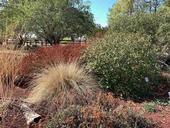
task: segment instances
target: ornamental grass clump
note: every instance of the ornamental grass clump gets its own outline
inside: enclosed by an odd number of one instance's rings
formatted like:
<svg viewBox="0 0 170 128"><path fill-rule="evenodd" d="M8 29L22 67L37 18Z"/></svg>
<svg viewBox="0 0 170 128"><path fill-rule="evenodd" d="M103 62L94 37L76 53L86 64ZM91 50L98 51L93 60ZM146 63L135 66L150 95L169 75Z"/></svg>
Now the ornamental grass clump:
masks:
<svg viewBox="0 0 170 128"><path fill-rule="evenodd" d="M59 63L64 62L64 63L77 61L80 57L82 53L87 47L87 45L81 44L69 44L67 45L55 45L51 47L42 47L32 52L31 52L23 58L23 60L20 65L21 66L21 70L22 74L26 75L37 71L49 65L55 64Z"/></svg>
<svg viewBox="0 0 170 128"><path fill-rule="evenodd" d="M156 83L157 77L159 74L159 67L157 63L155 51L152 49L152 45L149 37L142 36L138 34L118 33L110 33L104 38L99 40L94 43L87 49L83 58L87 65L87 69L94 73L97 77L103 87L112 90L116 94L124 97L125 98L141 99L151 95L152 86Z"/></svg>
<svg viewBox="0 0 170 128"><path fill-rule="evenodd" d="M21 62L24 55L24 54L19 51L15 53L10 52L12 53L0 53L0 96L1 94L3 98L10 98L12 96L12 92L14 87L14 82L16 78L19 74L20 69L19 65Z"/></svg>
<svg viewBox="0 0 170 128"><path fill-rule="evenodd" d="M56 97L62 92L66 94L71 90L75 90L75 93L82 95L84 93L88 91L91 91L98 86L95 85L97 85L95 81L90 75L86 73L86 71L75 62L73 63L62 63L54 65L49 66L45 68L39 73L35 74L35 76L32 82L32 90L29 95L26 101L33 104L37 104L42 102L43 101L48 101L54 97Z"/></svg>

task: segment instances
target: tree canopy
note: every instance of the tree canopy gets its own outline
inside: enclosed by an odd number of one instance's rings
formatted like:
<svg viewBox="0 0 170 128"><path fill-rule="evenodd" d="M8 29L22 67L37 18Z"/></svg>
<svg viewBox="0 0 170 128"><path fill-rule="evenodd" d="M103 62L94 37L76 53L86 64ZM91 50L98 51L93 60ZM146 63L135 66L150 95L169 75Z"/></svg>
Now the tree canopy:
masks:
<svg viewBox="0 0 170 128"><path fill-rule="evenodd" d="M137 12L157 12L158 9L161 4L164 3L164 0L117 0L117 3L114 5L113 6L110 10L109 16L111 17L112 16L114 17L120 15L131 15Z"/></svg>
<svg viewBox="0 0 170 128"><path fill-rule="evenodd" d="M68 36L88 34L90 33L95 25L94 24L93 16L91 12L89 10L89 6L85 4L82 0L27 0L22 0L18 1L10 0L5 4L3 5L3 9L0 14L2 26L1 24L1 30L7 34L11 36L11 35L20 37L29 33L33 33L39 38L43 39L49 43L52 44L59 43L61 38Z"/></svg>
<svg viewBox="0 0 170 128"><path fill-rule="evenodd" d="M109 13L108 19L109 23L109 28L110 32L114 32L121 33L121 32L126 33L140 33L141 35L145 35L149 36L153 44L157 44L155 45L159 47L159 49L165 46L166 46L170 47L169 40L170 42L170 13L169 0L130 0L125 2L125 0L118 0L117 2L112 8ZM124 8L120 5L124 3Z"/></svg>

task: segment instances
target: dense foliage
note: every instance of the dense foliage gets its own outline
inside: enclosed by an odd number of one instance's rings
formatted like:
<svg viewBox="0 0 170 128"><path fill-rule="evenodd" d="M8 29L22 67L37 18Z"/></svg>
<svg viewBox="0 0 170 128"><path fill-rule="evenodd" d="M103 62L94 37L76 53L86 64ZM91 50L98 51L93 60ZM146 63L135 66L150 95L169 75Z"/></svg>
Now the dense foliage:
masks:
<svg viewBox="0 0 170 128"><path fill-rule="evenodd" d="M112 8L109 13L109 18L108 16L109 24L109 28L111 32L116 32L139 33L141 34L150 36L152 40L152 42L157 49L162 50L163 48L161 47L169 47L169 43L170 37L169 35L170 29L169 30L170 18L169 1L167 0L159 0L161 1L156 0L152 0L149 2L144 1L140 0L136 1L137 0L129 0L125 1L123 0L119 0Z"/></svg>
<svg viewBox="0 0 170 128"><path fill-rule="evenodd" d="M121 15L134 15L134 14L139 12L144 13L157 13L159 11L160 7L165 6L167 5L165 1L166 0L148 0L150 1L142 0L117 0L117 1L114 5L110 10L109 16L110 18L114 18Z"/></svg>
<svg viewBox="0 0 170 128"><path fill-rule="evenodd" d="M152 49L149 39L138 34L137 34L112 33L114 34L108 34L104 39L100 40L99 40L90 47L86 52L85 56L85 60L87 64L88 69L89 69L95 73L98 77L98 79L104 88L106 88L110 89L114 92L119 95L123 95L123 97L139 98L139 99L147 96L151 94L150 93L154 79L158 74L159 68L156 63L156 60L155 53ZM146 78L147 79L148 77L149 81L147 82Z"/></svg>
<svg viewBox="0 0 170 128"><path fill-rule="evenodd" d="M115 32L120 33L120 32L131 33L138 33L142 35L146 35L150 37L153 46L152 47L156 48L159 52L163 53L168 52L168 50L170 47L170 37L169 32L170 34L170 27L169 29L170 23L170 17L169 13L161 14L163 13L154 14L142 13L138 13L131 16L127 15L121 16L117 16L116 18L112 19L110 19L109 29L111 32Z"/></svg>
<svg viewBox="0 0 170 128"><path fill-rule="evenodd" d="M120 16L115 19L112 20L112 22L110 22L110 27L111 31L120 32L138 33L145 34L153 36L155 35L160 23L159 23L161 16L159 19L158 17L160 16L156 16L155 14L137 14L133 16L124 15L126 16Z"/></svg>
<svg viewBox="0 0 170 128"><path fill-rule="evenodd" d="M169 12L164 14L164 16L162 13L163 20L160 24L156 34L156 39L160 45L164 46L167 45L169 49L170 47L170 10Z"/></svg>
<svg viewBox="0 0 170 128"><path fill-rule="evenodd" d="M61 39L68 36L69 37L75 35L75 34L79 36L82 35L86 34L87 35L92 32L92 30L94 27L93 16L89 10L89 6L85 4L82 0L52 0L48 1L44 0L35 0L37 1L30 0L26 0L16 1L10 0L2 6L1 4L2 9L0 12L0 32L1 32L6 36L16 38L26 38L24 37L30 38L29 36L33 34L35 34L37 38L41 40L43 39L47 42L51 44L59 43ZM19 39L21 44L23 43L23 39Z"/></svg>

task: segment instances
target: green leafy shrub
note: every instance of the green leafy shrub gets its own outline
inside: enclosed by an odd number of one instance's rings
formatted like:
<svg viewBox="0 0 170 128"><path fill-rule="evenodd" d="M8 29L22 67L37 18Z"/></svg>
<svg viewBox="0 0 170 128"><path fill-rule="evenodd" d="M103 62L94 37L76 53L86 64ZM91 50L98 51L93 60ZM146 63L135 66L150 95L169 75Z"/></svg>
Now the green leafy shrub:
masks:
<svg viewBox="0 0 170 128"><path fill-rule="evenodd" d="M127 97L139 99L148 96L150 96L153 82L157 79L154 78L159 74L159 67L156 62L156 55L150 44L149 38L145 37L140 36L142 35L136 34L114 33L108 35L103 39L98 41L90 46L85 53L84 58L85 61L89 70L94 72L98 78L98 79L103 87L106 88L110 89L115 93L119 95L123 95L123 97ZM149 81L147 83L146 80L148 77Z"/></svg>

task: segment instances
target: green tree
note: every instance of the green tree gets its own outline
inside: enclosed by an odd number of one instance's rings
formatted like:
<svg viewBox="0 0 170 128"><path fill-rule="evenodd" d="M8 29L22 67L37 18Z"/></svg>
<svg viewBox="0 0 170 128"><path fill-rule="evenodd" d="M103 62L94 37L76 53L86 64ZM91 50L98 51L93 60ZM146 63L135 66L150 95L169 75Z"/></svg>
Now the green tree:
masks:
<svg viewBox="0 0 170 128"><path fill-rule="evenodd" d="M150 13L150 10L147 6L145 11L137 11L135 10L132 15L128 15L125 13L123 13L120 15L115 16L115 15L110 12L109 21L109 30L112 32L116 32L121 33L119 32L134 33L139 33L145 35L147 35L151 37L152 42L156 48L160 50L165 46L165 47L169 47L169 42L170 38L169 34L170 28L169 30L170 16L170 11L168 11L168 9L167 2L163 3L163 1L156 1L160 4L159 6L155 11L154 7L151 9L151 11L154 10L153 13ZM158 12L157 10L158 8ZM155 12L157 13L154 13Z"/></svg>
<svg viewBox="0 0 170 128"><path fill-rule="evenodd" d="M61 38L62 38L66 36L71 36L75 34L79 35L86 34L87 34L92 31L93 27L94 27L93 16L90 12L89 10L89 6L85 5L83 1L81 0L35 0L25 0L17 1L9 0L8 2L2 11L1 15L1 21L4 21L2 29L3 31L7 31L8 27L9 28L10 35L12 31L18 38L22 38L21 39L20 41L22 45L23 39L22 35L26 35L29 33L34 33L37 37L45 39L48 43L52 44L59 43ZM10 25L12 25L14 29L11 29Z"/></svg>
<svg viewBox="0 0 170 128"><path fill-rule="evenodd" d="M147 2L148 5L148 9L150 13L155 12L156 13L159 8L164 2L164 0L144 0L146 4Z"/></svg>
<svg viewBox="0 0 170 128"><path fill-rule="evenodd" d="M57 0L52 0L48 1L44 0L41 4L39 8L37 8L37 9L33 16L32 23L32 31L37 34L40 38L44 38L46 41L50 43L50 44L59 43L60 39L66 36L72 36L75 34L79 35L86 34L87 34L92 31L94 25L93 21L93 17L89 10L88 6L85 6L82 1L77 1L73 2L73 1L61 0L55 1Z"/></svg>
<svg viewBox="0 0 170 128"><path fill-rule="evenodd" d="M134 0L118 0L116 4L111 8L113 9L110 9L110 14L115 16L125 14L131 14L133 11L133 6Z"/></svg>
<svg viewBox="0 0 170 128"><path fill-rule="evenodd" d="M169 7L170 7L170 0L165 0L165 5Z"/></svg>
<svg viewBox="0 0 170 128"><path fill-rule="evenodd" d="M110 20L109 27L110 31L115 32L121 32L134 33L138 33L146 35L151 36L152 39L156 38L155 37L155 35L159 27L161 22L163 22L163 17L159 16L161 15L155 14L139 13L132 16L124 15L126 16L120 16L115 19Z"/></svg>
<svg viewBox="0 0 170 128"><path fill-rule="evenodd" d="M19 39L19 43L22 44L23 44L23 35L26 35L28 32L27 28L29 27L28 24L31 19L32 15L35 10L35 9L38 5L38 3L37 1L29 0L24 0L16 1L10 0L2 6L0 6L4 9L2 9L0 14L1 30L4 34L6 38L9 37L13 37Z"/></svg>
<svg viewBox="0 0 170 128"><path fill-rule="evenodd" d="M124 15L130 15L141 12L143 13L144 12L148 13L147 12L153 13L151 12L157 12L158 8L163 4L164 0L118 0L116 4L110 9L109 16L110 18L114 18L121 15L121 16Z"/></svg>
<svg viewBox="0 0 170 128"><path fill-rule="evenodd" d="M159 10L160 13L170 13L170 0L165 0L164 5L163 3L163 7L162 5L161 8Z"/></svg>

